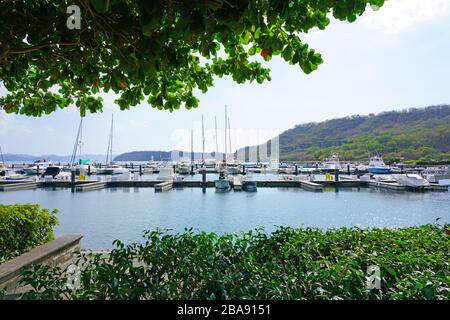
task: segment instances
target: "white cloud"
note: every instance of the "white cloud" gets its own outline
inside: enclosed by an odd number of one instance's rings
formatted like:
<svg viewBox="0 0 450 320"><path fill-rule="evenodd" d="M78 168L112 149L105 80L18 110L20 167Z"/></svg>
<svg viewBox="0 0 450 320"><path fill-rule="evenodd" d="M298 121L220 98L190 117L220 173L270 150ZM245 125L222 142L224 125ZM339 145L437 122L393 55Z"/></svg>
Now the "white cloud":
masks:
<svg viewBox="0 0 450 320"><path fill-rule="evenodd" d="M362 19L364 24L372 28L380 29L389 34L398 33L407 29L432 20L450 15L450 0L387 0L382 8L378 11L367 10L368 12Z"/></svg>

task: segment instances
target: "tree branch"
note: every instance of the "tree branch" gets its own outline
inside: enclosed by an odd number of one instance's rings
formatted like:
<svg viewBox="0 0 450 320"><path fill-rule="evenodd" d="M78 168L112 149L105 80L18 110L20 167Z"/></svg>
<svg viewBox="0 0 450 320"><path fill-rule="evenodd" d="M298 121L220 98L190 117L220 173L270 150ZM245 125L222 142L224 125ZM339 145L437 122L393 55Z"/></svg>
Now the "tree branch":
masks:
<svg viewBox="0 0 450 320"><path fill-rule="evenodd" d="M25 48L11 49L9 50L9 54L23 54L31 52L38 51L44 48L57 45L62 46L68 46L79 45L79 42L58 42L56 43L52 43L42 44L31 47Z"/></svg>

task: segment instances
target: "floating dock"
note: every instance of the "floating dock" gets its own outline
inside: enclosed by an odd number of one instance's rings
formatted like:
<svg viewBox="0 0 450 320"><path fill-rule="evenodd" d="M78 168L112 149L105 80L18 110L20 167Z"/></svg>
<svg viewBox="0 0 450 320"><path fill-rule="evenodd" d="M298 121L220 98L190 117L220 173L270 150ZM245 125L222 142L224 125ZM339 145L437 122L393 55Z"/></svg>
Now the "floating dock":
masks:
<svg viewBox="0 0 450 320"><path fill-rule="evenodd" d="M242 191L242 177L240 176L233 176L232 184L234 192L235 191Z"/></svg>
<svg viewBox="0 0 450 320"><path fill-rule="evenodd" d="M155 185L155 192L162 192L169 191L169 190L173 189L174 183L171 181L166 181Z"/></svg>
<svg viewBox="0 0 450 320"><path fill-rule="evenodd" d="M0 191L9 191L33 189L41 187L46 188L70 188L76 192L80 192L97 190L105 188L155 188L155 192L162 192L167 191L173 188L215 188L214 181L189 180L169 182L138 180L108 181L76 181L74 184L69 181L55 181L47 182L41 181L21 180L19 181L0 181ZM381 182L373 180L365 181L357 179L347 179L338 181L319 181L297 180L258 180L257 184L259 188L301 188L308 191L314 192L318 192L322 191L326 188L373 188L396 191L417 191L417 189L411 188L395 183ZM447 192L449 186L434 184L419 190L428 191L436 191ZM242 190L242 186L243 182L241 177L235 176L231 182L235 191Z"/></svg>
<svg viewBox="0 0 450 320"><path fill-rule="evenodd" d="M26 190L30 189L34 189L38 187L40 183L28 180L21 180L19 181L2 181L0 184L0 191L4 192L9 191Z"/></svg>
<svg viewBox="0 0 450 320"><path fill-rule="evenodd" d="M75 192L81 192L97 190L105 188L107 186L107 182L99 181L92 181L94 182L89 182L79 183L74 186Z"/></svg>
<svg viewBox="0 0 450 320"><path fill-rule="evenodd" d="M324 187L324 186L318 183L304 180L306 181L300 181L299 183L301 188L305 190L315 192L319 192L323 191Z"/></svg>

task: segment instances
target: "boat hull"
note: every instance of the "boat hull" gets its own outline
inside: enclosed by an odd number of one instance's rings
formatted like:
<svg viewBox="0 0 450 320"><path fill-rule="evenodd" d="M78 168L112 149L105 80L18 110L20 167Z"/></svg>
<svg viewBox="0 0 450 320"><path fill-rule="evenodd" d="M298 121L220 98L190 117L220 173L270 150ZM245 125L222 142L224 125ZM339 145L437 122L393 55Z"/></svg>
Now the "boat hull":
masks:
<svg viewBox="0 0 450 320"><path fill-rule="evenodd" d="M251 192L256 192L257 190L257 182L255 181L244 181L242 187L244 191Z"/></svg>
<svg viewBox="0 0 450 320"><path fill-rule="evenodd" d="M220 180L215 180L215 188L221 190L226 190L230 189L230 184L228 180L224 179L218 179Z"/></svg>
<svg viewBox="0 0 450 320"><path fill-rule="evenodd" d="M391 172L390 168L378 168L374 167L372 168L368 168L368 172L372 173L373 174L387 174L391 173Z"/></svg>

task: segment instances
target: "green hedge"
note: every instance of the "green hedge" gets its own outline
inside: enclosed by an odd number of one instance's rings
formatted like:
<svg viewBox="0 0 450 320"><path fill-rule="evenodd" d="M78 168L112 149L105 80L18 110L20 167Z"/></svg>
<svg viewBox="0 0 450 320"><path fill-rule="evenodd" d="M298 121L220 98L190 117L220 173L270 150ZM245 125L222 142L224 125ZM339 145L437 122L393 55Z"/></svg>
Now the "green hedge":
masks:
<svg viewBox="0 0 450 320"><path fill-rule="evenodd" d="M33 248L54 239L53 227L59 223L55 216L56 210L50 211L47 209L41 209L39 205L33 204L18 204L16 205L0 205L0 263L4 261L28 251Z"/></svg>
<svg viewBox="0 0 450 320"><path fill-rule="evenodd" d="M115 247L107 257L97 254L83 254L80 259L81 271L80 282L76 289L66 286L70 279L65 270L40 266L24 272L23 283L31 285L34 289L24 295L25 299L156 299L450 299L449 255L450 239L443 231L442 227L429 225L395 230L381 229L366 230L347 228L332 230L280 228L270 234L257 230L238 235L206 233L195 233L190 229L178 235L160 231L146 232L143 243L124 246L119 240L115 242ZM370 289L366 284L368 266L377 266L381 270L382 286L378 289Z"/></svg>

